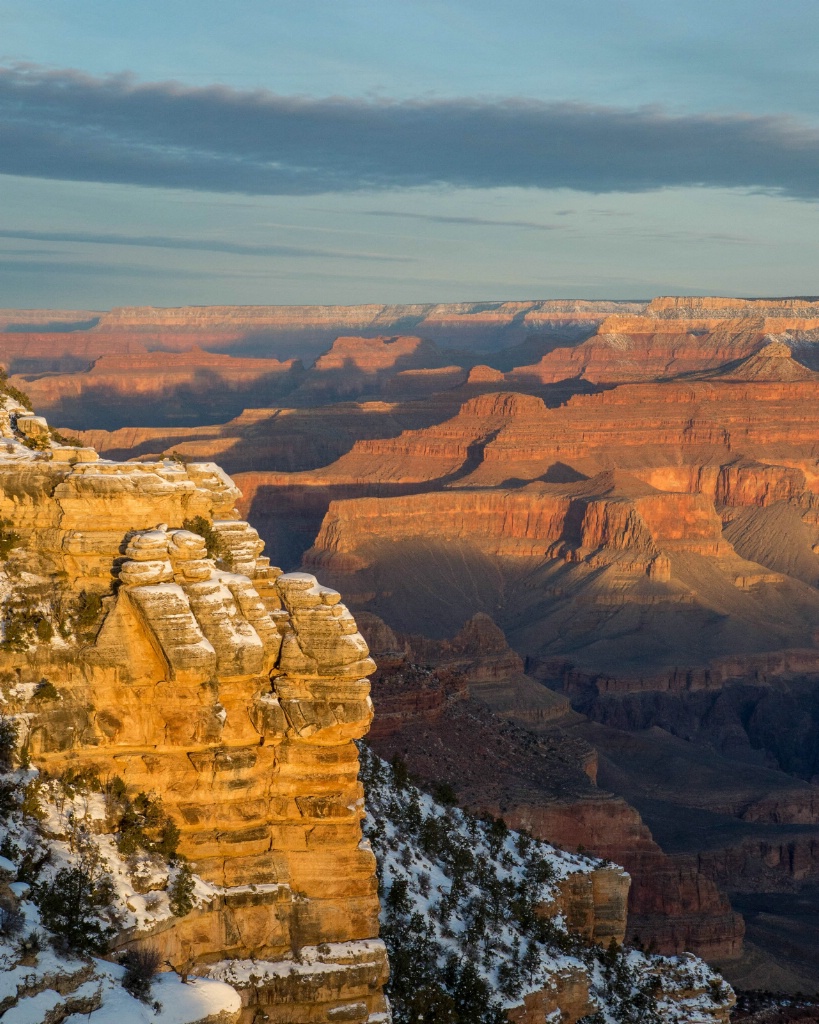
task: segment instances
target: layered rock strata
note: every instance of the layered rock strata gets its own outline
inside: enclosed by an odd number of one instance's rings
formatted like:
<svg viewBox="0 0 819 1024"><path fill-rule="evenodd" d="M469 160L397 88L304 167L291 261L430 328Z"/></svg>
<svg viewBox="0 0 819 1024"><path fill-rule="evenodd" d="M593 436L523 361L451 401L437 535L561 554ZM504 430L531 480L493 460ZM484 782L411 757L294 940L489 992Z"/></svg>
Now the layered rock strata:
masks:
<svg viewBox="0 0 819 1024"><path fill-rule="evenodd" d="M520 674L521 666L486 616L476 616L455 639L440 641L398 636L375 617L362 612L362 627L378 657L379 714L370 741L381 755L390 759L398 753L420 777L446 782L473 812L502 816L509 825L574 852L578 847L627 867L632 879L630 888L614 887L607 871L568 881L560 908L572 928L606 943L623 928L628 941L640 940L669 954L694 949L699 955L730 960L741 953L743 924L713 880L688 859L671 858L660 848L635 808L596 784L597 762L595 749L571 729L580 718L559 697ZM483 768L488 756L494 768L490 777Z"/></svg>
<svg viewBox="0 0 819 1024"><path fill-rule="evenodd" d="M171 963L204 972L225 958L257 961L256 981L241 988L247 1022L260 1006L271 1021L374 1021L387 1011L380 991L388 969L378 932L374 857L360 836L363 799L354 740L366 733L373 714L367 677L375 666L340 595L304 573L283 574L262 557L258 534L233 511L239 492L216 465L117 464L98 459L94 451L51 444L46 423L12 404L0 423L0 517L17 538L5 568L6 591L28 585L29 613L60 626L59 613L82 593L85 607L101 598L98 618L78 638L65 627L50 639L11 643L9 610L0 661L6 713L17 717L24 749L34 764L53 776L92 765L103 777L120 776L129 791L155 794L181 831L180 851L217 895L183 918L169 920L149 933L122 936L124 942L156 946ZM301 949L330 947L315 971L287 969ZM204 539L182 526L196 516L210 523L219 561L208 555ZM51 682L57 698L43 705L31 696L41 678Z"/></svg>

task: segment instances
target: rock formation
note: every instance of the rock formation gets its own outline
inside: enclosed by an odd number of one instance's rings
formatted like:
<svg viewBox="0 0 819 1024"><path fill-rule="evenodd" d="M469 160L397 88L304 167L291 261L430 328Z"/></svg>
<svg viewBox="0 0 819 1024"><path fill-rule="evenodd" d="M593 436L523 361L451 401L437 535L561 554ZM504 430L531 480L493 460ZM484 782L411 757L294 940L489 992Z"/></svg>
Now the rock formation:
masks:
<svg viewBox="0 0 819 1024"><path fill-rule="evenodd" d="M13 330L0 336L0 359L24 376L86 369L106 351L162 361L156 350L217 349L226 371L245 356L321 356L287 395L220 425L159 428L147 421L128 431L83 434L112 455L143 460L133 472L149 472L160 454L225 461L243 493L236 506L284 561L318 574L343 592L356 614L377 615L399 636L397 655L436 669L403 688L385 681L385 713L375 739L401 749L407 735L421 743L423 730L442 739L468 701L483 700L486 743L499 714L529 735L561 732L561 749L592 751L574 766L612 796L558 807L543 787L523 792L515 807L566 839L626 860L635 876L631 903L642 933L676 949L696 931L712 953L737 950L737 920L712 886L728 886L732 900L809 884L818 874L814 703L819 669L819 480L815 434L819 355L819 305L811 300L665 298L647 304L501 303L403 307L129 310L64 316L83 325L61 334L41 331L48 318L8 313ZM801 966L791 988L815 984ZM495 643L486 615L514 648ZM94 417L83 420L83 397L73 424L94 427ZM358 401L339 402L332 380ZM429 777L447 767L429 754ZM165 514L139 525L182 521Z"/></svg>
<svg viewBox="0 0 819 1024"><path fill-rule="evenodd" d="M301 379L302 367L298 360L255 359L216 354L195 348L183 353L132 351L103 354L78 371L41 374L33 378L16 377L11 380L25 388L35 405L63 423L76 422L78 409L82 409L82 416L103 426L143 422L146 416L154 423L195 423L226 419L248 406L269 402L293 389Z"/></svg>
<svg viewBox="0 0 819 1024"><path fill-rule="evenodd" d="M362 612L361 623L380 665L375 681L379 712L370 742L387 759L399 753L420 777L450 784L463 804L477 813L500 815L510 825L571 851L581 848L627 867L633 880L628 895L628 936L668 952L694 951L700 956L729 960L740 955L743 924L715 883L688 860L674 860L662 851L635 809L597 785L597 751L573 729L579 718L560 697L523 675L523 664L504 642L502 634L486 615L476 616L454 639L439 641L396 635L377 617ZM494 768L489 778L483 766L489 756ZM583 913L574 905L569 916Z"/></svg>
<svg viewBox="0 0 819 1024"><path fill-rule="evenodd" d="M52 776L91 766L103 776L119 776L129 791L155 794L181 831L180 850L214 894L200 909L125 940L155 946L172 964L218 974L220 961L252 959L259 964L254 980L241 988L247 1022L261 1006L270 1020L381 1020L385 1009L381 989L387 968L378 928L373 854L360 837L363 802L354 740L366 733L373 714L367 677L375 666L339 594L304 573L283 574L262 557L258 534L233 511L238 492L222 471L212 464L117 464L99 459L94 451L52 444L45 421L12 403L0 416L3 530L13 545L4 571L5 588L25 597L24 606L5 604L5 646L0 656L4 707L23 727L20 740L33 763ZM43 705L31 696L39 679L49 680L57 699ZM99 610L72 630L70 609L80 596L80 607ZM210 555L203 537L182 526L187 521L210 523ZM294 956L316 966L295 968Z"/></svg>
<svg viewBox="0 0 819 1024"><path fill-rule="evenodd" d="M644 303L532 301L528 302L348 306L188 307L165 309L149 307L120 308L107 312L77 311L0 310L0 359L11 372L29 373L84 369L102 355L151 351L184 352L198 346L208 351L265 357L285 354L311 362L341 336L387 337L413 334L448 345L491 350L519 343L532 335L567 339L586 337L609 313L640 313Z"/></svg>
<svg viewBox="0 0 819 1024"><path fill-rule="evenodd" d="M239 491L216 465L167 461L118 464L98 457L94 450L56 442L46 421L8 398L0 415L0 543L5 544L0 690L5 718L17 723L19 751L46 779L95 778L128 794L150 794L179 830L178 850L196 874L198 895L192 910L174 917L136 913L157 896L156 863L121 858L117 868L131 879L130 923L112 939L113 950L152 948L185 979L190 973L217 980L194 989L185 1017L200 1024L247 1024L257 1020L386 1024L390 1015L381 989L388 975L384 944L379 939L374 853L360 831L364 803L355 744L372 722L369 649L338 593L304 572L283 573L263 557L258 533L234 511ZM561 872L547 913L584 942L623 941L629 878L621 869L555 853ZM422 636L406 641L417 657L438 657L454 680L464 671L471 687L503 705L510 676L526 686L522 663L489 618L477 616L456 639L434 652ZM70 960L53 971L1 1001L14 978L0 972L0 1006L31 1013L42 1000L66 1013L111 1011L119 992L117 967L72 967ZM558 965L541 991L531 984L524 1003L510 1011L510 1021L535 1021L539 1012L561 1011L568 1021L596 1008L592 977L578 961L569 974ZM702 1001L714 1019L725 1020L731 993L709 994L707 975L693 997L677 977L682 965L645 961L639 968L662 976L669 1008ZM48 805L45 834L67 851L75 818ZM552 696L536 719L542 723L568 702ZM160 997L185 1001L167 981L158 981ZM102 814L86 818L110 846ZM400 649L401 642L381 623L383 643ZM482 809L495 809L489 792Z"/></svg>

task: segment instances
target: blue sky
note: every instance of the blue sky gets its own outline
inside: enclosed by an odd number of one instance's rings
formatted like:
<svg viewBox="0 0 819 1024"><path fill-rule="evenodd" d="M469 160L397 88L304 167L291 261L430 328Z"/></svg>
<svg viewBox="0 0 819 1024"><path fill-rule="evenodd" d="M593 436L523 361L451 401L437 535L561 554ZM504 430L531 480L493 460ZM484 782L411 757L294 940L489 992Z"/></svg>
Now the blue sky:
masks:
<svg viewBox="0 0 819 1024"><path fill-rule="evenodd" d="M95 0L0 1L0 305L102 309L121 304L398 302L550 297L642 297L665 293L811 294L818 293L819 181L819 0L649 3L611 0L510 0L506 2L293 0L99 2Z"/></svg>

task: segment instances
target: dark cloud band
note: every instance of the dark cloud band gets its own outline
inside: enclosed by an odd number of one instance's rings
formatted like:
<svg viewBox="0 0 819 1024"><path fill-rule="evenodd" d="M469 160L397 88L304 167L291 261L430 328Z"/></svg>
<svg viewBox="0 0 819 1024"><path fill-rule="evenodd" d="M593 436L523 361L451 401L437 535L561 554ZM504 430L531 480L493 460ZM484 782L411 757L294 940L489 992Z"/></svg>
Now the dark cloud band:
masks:
<svg viewBox="0 0 819 1024"><path fill-rule="evenodd" d="M738 115L671 116L657 109L628 110L536 102L523 99L382 101L336 98L281 97L263 91L239 92L220 86L193 89L172 83L140 84L125 76L99 80L71 71L0 68L0 173L39 177L256 194L310 194L420 186L570 188L591 192L641 192L671 186L735 187L768 190L803 199L819 198L819 130L785 117Z"/></svg>
<svg viewBox="0 0 819 1024"><path fill-rule="evenodd" d="M96 244L210 252L251 256L282 256L290 258L327 258L347 260L372 260L392 262L410 262L412 258L407 256L305 247L275 244L236 243L217 239L190 239L168 236L129 235L118 233L103 233L52 231L40 231L16 229L0 229L0 238L16 239L24 241L42 241L66 243Z"/></svg>

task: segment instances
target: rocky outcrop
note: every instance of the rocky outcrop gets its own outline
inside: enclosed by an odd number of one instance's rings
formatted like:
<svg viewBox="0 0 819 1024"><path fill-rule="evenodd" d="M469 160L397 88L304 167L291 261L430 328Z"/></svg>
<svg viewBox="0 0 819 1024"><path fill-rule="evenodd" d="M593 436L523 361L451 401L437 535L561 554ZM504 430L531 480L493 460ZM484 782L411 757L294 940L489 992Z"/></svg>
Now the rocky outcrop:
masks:
<svg viewBox="0 0 819 1024"><path fill-rule="evenodd" d="M464 805L477 812L502 816L511 828L521 829L573 852L579 848L626 865L633 882L628 897L628 941L636 939L669 954L689 948L700 955L730 959L740 953L743 929L741 916L733 912L714 882L689 863L679 863L662 852L637 812L624 801L593 787L576 758L576 749L556 733L533 744L532 738L510 726L501 726L468 701L444 702L434 708L411 702L412 679L403 674L402 718L393 715L392 729L379 728L372 738L376 749L387 758L399 753L421 777L445 781L455 789ZM609 890L603 875L596 890L570 890L566 909L577 928L589 927L602 938L618 933L607 929L625 927L626 889ZM399 684L388 684L388 707L391 711ZM479 767L489 755L494 766L491 778Z"/></svg>
<svg viewBox="0 0 819 1024"><path fill-rule="evenodd" d="M194 963L201 972L226 957L274 964L244 997L248 1022L261 1004L272 1020L336 1020L341 1006L350 1021L364 1021L385 1010L381 989L387 970L383 947L376 939L378 906L372 851L361 840L362 795L354 740L366 733L372 717L368 677L375 665L340 595L304 573L283 574L262 557L258 534L233 511L238 491L217 466L173 463L114 464L90 451L51 444L39 423L16 408L8 415L0 455L0 516L16 536L5 571L6 594L29 582L27 612L5 604L5 646L0 656L4 709L21 723L20 739L33 763L53 776L91 766L103 777L120 776L128 792L154 794L180 830L180 850L215 895L197 910L126 939L155 946L175 966ZM323 955L321 968L294 982L286 966L302 948L341 943L339 958ZM47 679L58 696L46 706L31 697L39 679ZM203 536L184 526L208 523L210 554ZM27 633L28 622L47 622L48 627ZM33 451L20 440L43 436ZM86 619L72 618L71 607L86 609Z"/></svg>
<svg viewBox="0 0 819 1024"><path fill-rule="evenodd" d="M718 319L732 319L740 317L759 316L783 318L819 319L819 300L804 298L756 299L742 299L727 297L694 297L665 296L652 299L645 308L644 316L660 319L691 319L699 317Z"/></svg>

